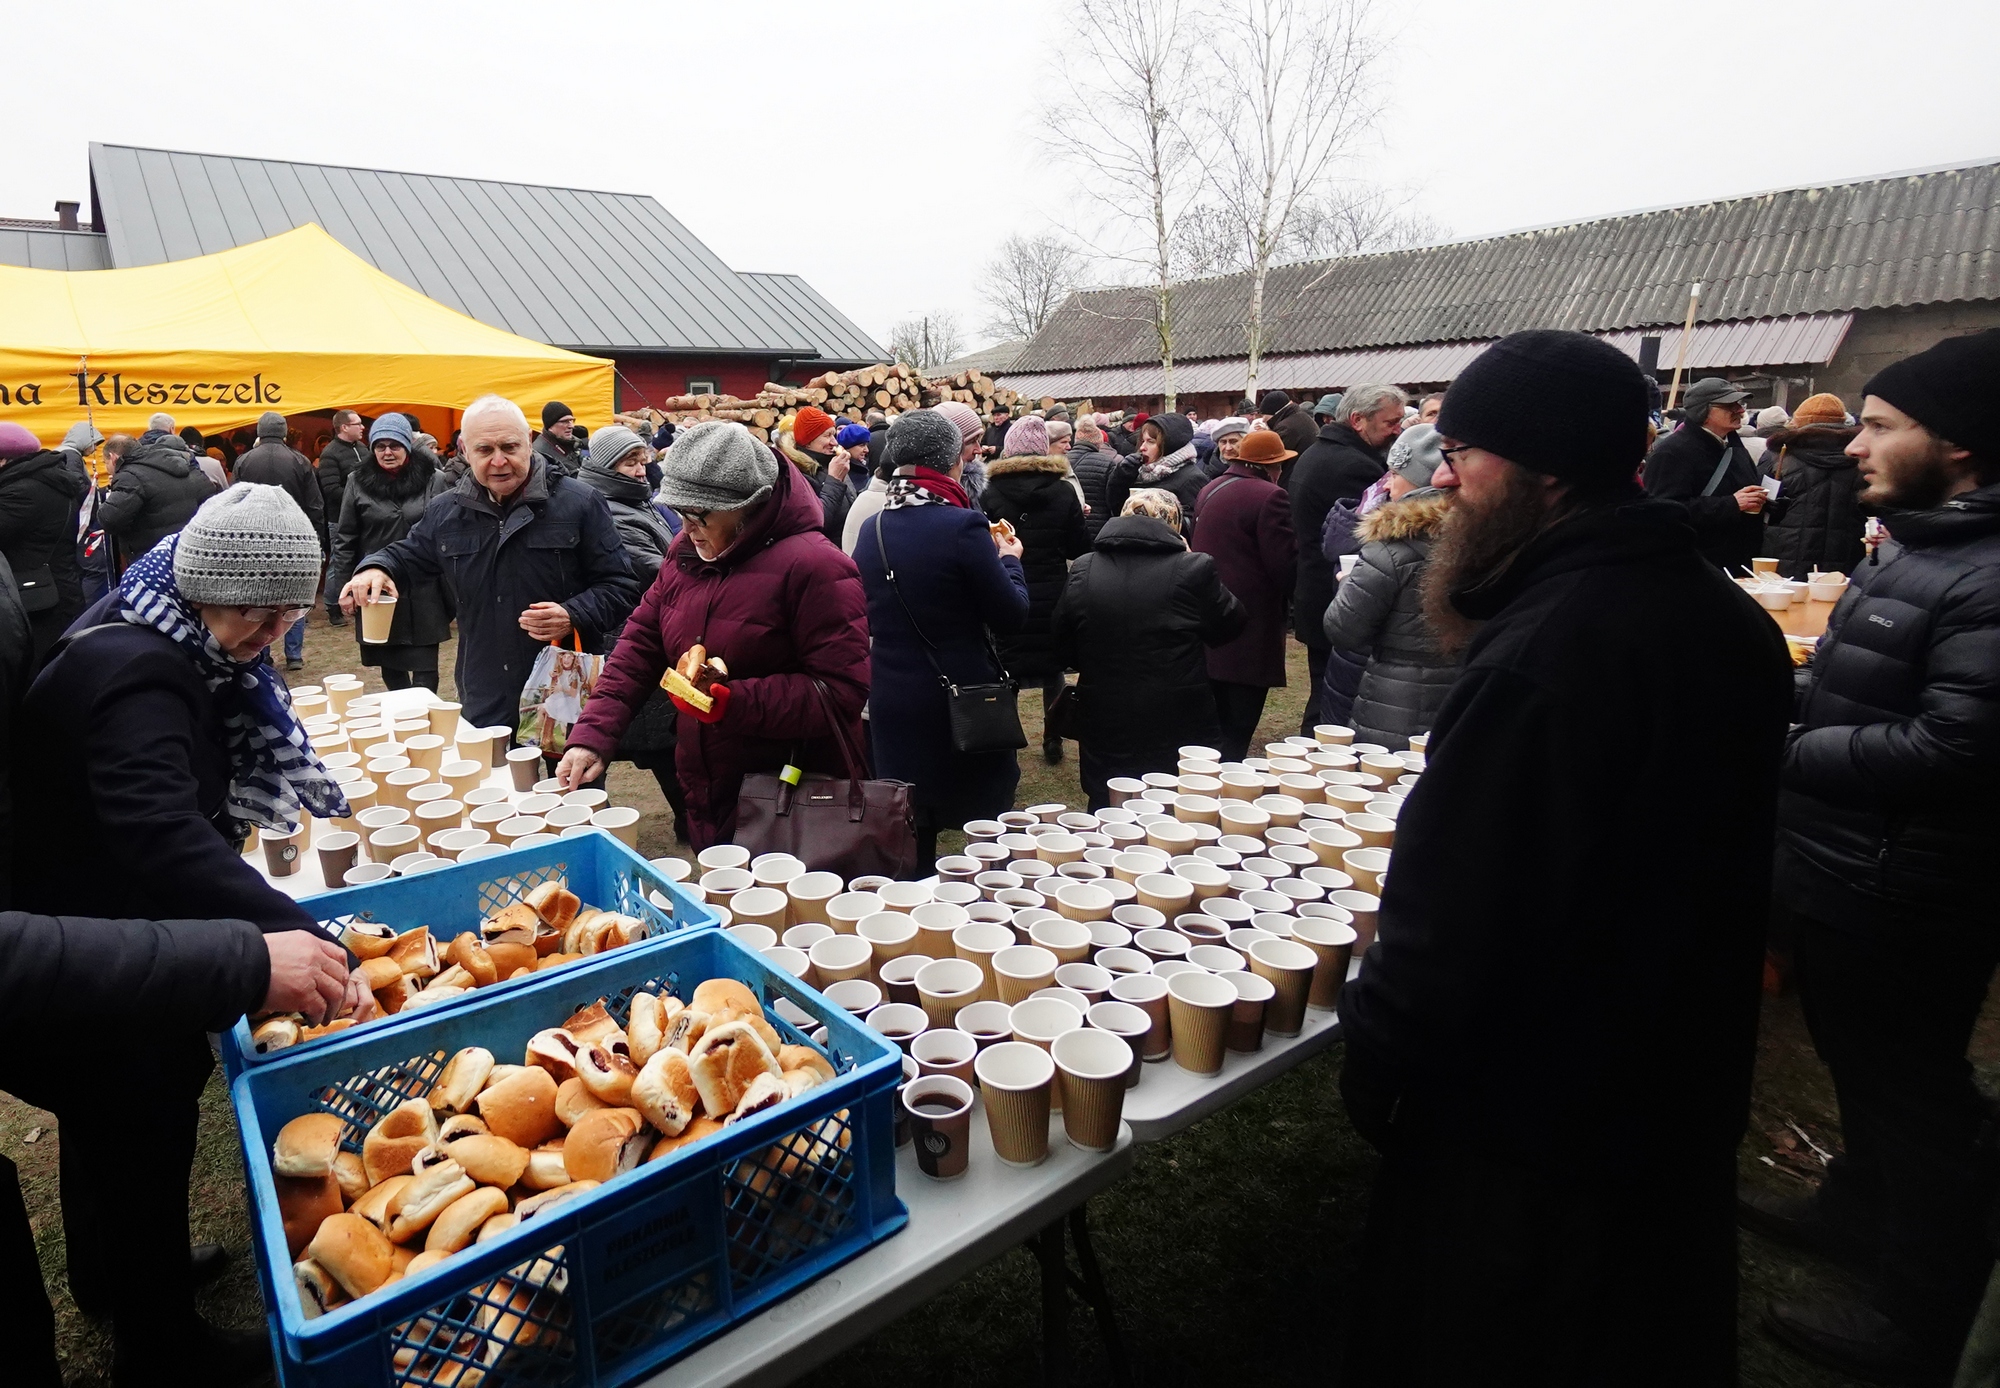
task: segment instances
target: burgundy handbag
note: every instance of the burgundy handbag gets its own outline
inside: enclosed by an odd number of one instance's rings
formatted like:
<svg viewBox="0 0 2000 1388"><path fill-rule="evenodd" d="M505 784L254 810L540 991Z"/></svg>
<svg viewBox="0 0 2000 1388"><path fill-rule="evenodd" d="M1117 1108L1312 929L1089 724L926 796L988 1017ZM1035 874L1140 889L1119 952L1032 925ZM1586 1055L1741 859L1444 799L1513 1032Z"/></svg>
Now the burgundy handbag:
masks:
<svg viewBox="0 0 2000 1388"><path fill-rule="evenodd" d="M812 679L848 771L845 779L787 768L785 774L753 773L742 778L734 842L756 854L788 852L805 862L810 869L836 872L844 882L866 874L905 879L916 865L916 840L910 783L871 779L820 679Z"/></svg>

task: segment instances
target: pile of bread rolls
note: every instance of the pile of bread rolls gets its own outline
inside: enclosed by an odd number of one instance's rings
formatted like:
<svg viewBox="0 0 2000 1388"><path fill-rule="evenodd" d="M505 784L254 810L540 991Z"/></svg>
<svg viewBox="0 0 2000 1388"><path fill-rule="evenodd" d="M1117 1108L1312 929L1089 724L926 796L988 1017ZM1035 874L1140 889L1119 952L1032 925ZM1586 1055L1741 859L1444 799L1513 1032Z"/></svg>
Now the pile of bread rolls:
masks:
<svg viewBox="0 0 2000 1388"><path fill-rule="evenodd" d="M637 993L622 1029L600 1000L527 1041L522 1064L502 1064L485 1048L469 1047L452 1056L425 1097L407 1099L368 1130L358 1152L343 1149L348 1123L333 1113L313 1112L286 1123L273 1144L272 1171L300 1298L309 1318L380 1291L646 1162L661 1160L737 1122L835 1078L835 1069L816 1048L783 1043L749 988L733 978L701 983L687 1004L674 997ZM788 1139L748 1177L751 1189L767 1195L803 1162L822 1163L849 1145L844 1112ZM535 1290L532 1268L514 1269L509 1280Z"/></svg>
<svg viewBox="0 0 2000 1388"><path fill-rule="evenodd" d="M399 932L385 923L356 920L344 929L341 941L358 962L358 972L368 984L382 1016L434 1005L481 987L525 977L647 938L649 926L637 917L586 907L560 882L550 880L482 922L479 932L464 931L442 948L425 925ZM356 1026L353 1017L339 1018L320 1026L307 1026L298 1014L277 1014L253 1023L252 1046L260 1055Z"/></svg>

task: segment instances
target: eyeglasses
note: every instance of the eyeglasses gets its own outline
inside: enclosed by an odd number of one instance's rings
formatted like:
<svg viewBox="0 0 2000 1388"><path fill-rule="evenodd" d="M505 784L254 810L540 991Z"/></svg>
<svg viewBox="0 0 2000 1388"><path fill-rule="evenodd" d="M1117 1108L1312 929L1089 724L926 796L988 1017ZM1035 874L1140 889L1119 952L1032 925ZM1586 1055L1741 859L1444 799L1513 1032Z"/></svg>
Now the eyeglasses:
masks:
<svg viewBox="0 0 2000 1388"><path fill-rule="evenodd" d="M696 510L671 507L684 523L701 528L707 528L710 518L714 513L710 510Z"/></svg>
<svg viewBox="0 0 2000 1388"><path fill-rule="evenodd" d="M293 607L238 607L237 610L244 619L260 626L271 621L275 617L281 619L282 623L288 626L295 623L309 612L310 608L303 606Z"/></svg>
<svg viewBox="0 0 2000 1388"><path fill-rule="evenodd" d="M1476 446L1470 445L1440 445L1439 452L1445 464L1451 466L1456 470L1456 456L1472 450Z"/></svg>

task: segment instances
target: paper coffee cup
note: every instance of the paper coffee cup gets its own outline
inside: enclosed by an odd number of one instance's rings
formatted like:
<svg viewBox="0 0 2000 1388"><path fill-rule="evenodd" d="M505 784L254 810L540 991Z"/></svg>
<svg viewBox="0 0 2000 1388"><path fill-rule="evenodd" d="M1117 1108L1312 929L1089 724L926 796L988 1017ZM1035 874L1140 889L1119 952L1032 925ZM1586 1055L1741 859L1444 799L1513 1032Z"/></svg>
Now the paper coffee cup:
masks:
<svg viewBox="0 0 2000 1388"><path fill-rule="evenodd" d="M950 1075L938 1074L923 1076L903 1087L900 1095L920 1172L935 1180L953 1180L965 1175L969 1160L969 1144L973 1090L963 1079Z"/></svg>
<svg viewBox="0 0 2000 1388"><path fill-rule="evenodd" d="M1087 1151L1109 1151L1116 1143L1132 1055L1130 1045L1122 1038L1100 1030L1081 1028L1059 1035L1052 1044L1051 1055L1057 1067L1065 1134L1072 1145Z"/></svg>
<svg viewBox="0 0 2000 1388"><path fill-rule="evenodd" d="M972 961L953 957L937 959L920 969L913 980L919 1000L934 1029L953 1028L958 1013L966 1006L976 1001L985 978L978 964Z"/></svg>
<svg viewBox="0 0 2000 1388"><path fill-rule="evenodd" d="M1301 917L1294 926L1293 939L1311 949L1317 960L1308 1005L1317 1010L1331 1010L1335 1007L1341 987L1345 982L1356 942L1356 932L1352 927L1336 920L1314 917Z"/></svg>
<svg viewBox="0 0 2000 1388"><path fill-rule="evenodd" d="M1108 999L1092 1006L1085 1017L1090 1027L1118 1037L1127 1044L1129 1063L1123 1085L1129 1089L1137 1086L1142 1078L1146 1039L1151 1029L1151 1019L1143 1009L1132 1004Z"/></svg>
<svg viewBox="0 0 2000 1388"><path fill-rule="evenodd" d="M874 950L868 941L857 936L836 935L815 944L809 952L809 958L822 986L842 979L870 977ZM761 889L752 888L735 894L730 903L732 911L736 910L736 902L744 896L756 893ZM779 897L779 918L782 919L782 893L773 893Z"/></svg>
<svg viewBox="0 0 2000 1388"><path fill-rule="evenodd" d="M999 950L1013 946L1017 940L1011 927L974 920L953 933L953 948L957 957L973 961L981 966L983 978L979 996L982 1001L1000 1001L998 980L992 966L993 958Z"/></svg>
<svg viewBox="0 0 2000 1388"><path fill-rule="evenodd" d="M975 1001L958 1008L954 1028L972 1037L981 1050L1012 1039L1011 1007L997 1001Z"/></svg>
<svg viewBox="0 0 2000 1388"><path fill-rule="evenodd" d="M288 835L265 829L260 835L260 844L264 852L267 872L271 877L286 877L296 874L300 869L302 856L305 850L305 829L303 824Z"/></svg>
<svg viewBox="0 0 2000 1388"><path fill-rule="evenodd" d="M973 1067L980 1046L972 1035L952 1027L927 1030L912 1041L909 1054L918 1061L921 1072L926 1075L948 1075L970 1085L977 1081ZM944 961L958 964L965 961Z"/></svg>
<svg viewBox="0 0 2000 1388"><path fill-rule="evenodd" d="M837 873L822 871L809 871L792 879L786 886L785 890L790 901L789 918L793 924L812 923L828 924L828 904L844 891L844 883Z"/></svg>
<svg viewBox="0 0 2000 1388"><path fill-rule="evenodd" d="M753 887L735 894L730 903L737 924L754 924L768 927L775 932L784 928L788 901L783 893L771 888Z"/></svg>
<svg viewBox="0 0 2000 1388"><path fill-rule="evenodd" d="M1149 1061L1165 1060L1171 1052L1171 1016L1168 1005L1167 979L1149 973L1115 976L1110 989L1110 999L1139 1007L1149 1018L1149 1029L1142 1043L1142 1058Z"/></svg>
<svg viewBox="0 0 2000 1388"><path fill-rule="evenodd" d="M1192 968L1173 975L1167 982L1168 1005L1173 1032L1172 1047L1175 1064L1195 1075L1214 1075L1222 1068L1228 1024L1238 997L1235 987L1218 977Z"/></svg>
<svg viewBox="0 0 2000 1388"><path fill-rule="evenodd" d="M1265 1030L1273 1035L1287 1037L1299 1035L1319 962L1319 955L1308 946L1291 939L1274 938L1254 943L1250 950L1250 972L1273 984L1274 996L1266 1005Z"/></svg>
<svg viewBox="0 0 2000 1388"><path fill-rule="evenodd" d="M974 1063L996 1157L1006 1165L1032 1167L1046 1160L1055 1065L1051 1055L1035 1045L1009 1041L983 1048Z"/></svg>
<svg viewBox="0 0 2000 1388"><path fill-rule="evenodd" d="M397 598L384 595L361 605L358 614L360 625L360 640L369 644L383 644L389 641L397 603Z"/></svg>
<svg viewBox="0 0 2000 1388"><path fill-rule="evenodd" d="M935 958L950 957L953 953L952 938L957 930L971 920L964 907L934 900L915 907L908 913L918 930L917 948ZM829 916L834 903L828 904Z"/></svg>
<svg viewBox="0 0 2000 1388"><path fill-rule="evenodd" d="M1000 1000L1012 1004L1026 1001L1034 992L1053 985L1054 972L1060 961L1052 951L1036 945L1015 945L998 951L992 956L991 969L997 981Z"/></svg>
<svg viewBox="0 0 2000 1388"><path fill-rule="evenodd" d="M636 851L639 847L638 834L641 812L635 808L620 806L609 806L589 815L588 823L609 833L627 846Z"/></svg>
<svg viewBox="0 0 2000 1388"><path fill-rule="evenodd" d="M439 737L448 745L456 741L462 705L454 702L441 702L430 705L425 711L430 732Z"/></svg>

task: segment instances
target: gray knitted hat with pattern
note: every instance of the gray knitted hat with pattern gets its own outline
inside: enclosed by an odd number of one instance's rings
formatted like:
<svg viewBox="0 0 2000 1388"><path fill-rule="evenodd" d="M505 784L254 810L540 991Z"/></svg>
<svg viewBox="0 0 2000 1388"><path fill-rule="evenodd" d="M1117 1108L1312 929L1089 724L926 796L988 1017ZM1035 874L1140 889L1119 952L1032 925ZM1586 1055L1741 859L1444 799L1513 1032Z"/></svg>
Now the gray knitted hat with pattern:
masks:
<svg viewBox="0 0 2000 1388"><path fill-rule="evenodd" d="M317 534L307 516L281 487L240 482L206 501L180 533L174 558L174 579L183 597L192 603L222 606L311 606L319 582L322 554Z"/></svg>
<svg viewBox="0 0 2000 1388"><path fill-rule="evenodd" d="M769 496L777 479L779 460L769 447L755 439L740 423L710 420L679 432L672 446L660 458L662 477L657 498L671 508L690 510L733 510L750 506Z"/></svg>

